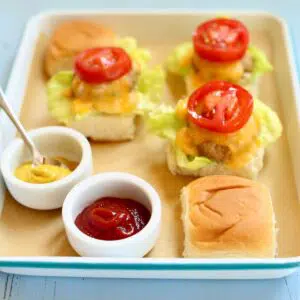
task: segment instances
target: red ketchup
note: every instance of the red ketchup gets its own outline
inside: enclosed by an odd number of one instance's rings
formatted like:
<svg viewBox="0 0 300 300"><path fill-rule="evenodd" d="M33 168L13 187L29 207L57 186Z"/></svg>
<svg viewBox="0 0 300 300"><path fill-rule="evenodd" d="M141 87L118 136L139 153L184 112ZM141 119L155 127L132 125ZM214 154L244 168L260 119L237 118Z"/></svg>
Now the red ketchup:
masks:
<svg viewBox="0 0 300 300"><path fill-rule="evenodd" d="M103 240L120 240L131 236L137 233L143 229L149 221L150 217L150 211L141 204L133 200L110 197L104 197L96 201L84 209L76 218L75 223L79 230L91 237Z"/></svg>

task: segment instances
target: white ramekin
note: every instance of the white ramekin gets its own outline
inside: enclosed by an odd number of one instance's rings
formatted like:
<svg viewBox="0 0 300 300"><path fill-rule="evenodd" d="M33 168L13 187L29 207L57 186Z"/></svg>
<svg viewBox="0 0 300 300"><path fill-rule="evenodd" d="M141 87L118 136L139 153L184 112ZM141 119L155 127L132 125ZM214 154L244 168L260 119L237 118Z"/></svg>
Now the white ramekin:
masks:
<svg viewBox="0 0 300 300"><path fill-rule="evenodd" d="M158 237L160 228L161 218L161 204L159 196L152 186L142 179L133 175L127 173L113 172L100 173L85 180L74 187L67 196L63 205L62 214L66 232L70 243L76 252L81 256L98 257L142 257L152 249ZM147 225L139 232L131 237L120 240L110 241L94 239L80 231L75 224L75 219L83 209L98 199L107 196L132 199L137 201L150 210L151 216Z"/></svg>
<svg viewBox="0 0 300 300"><path fill-rule="evenodd" d="M92 175L93 166L92 159L92 153L90 145L87 139L80 133L70 128L55 126L45 127L30 131L29 134L42 154L51 157L59 156L79 163L78 167L69 175L64 178L54 182L42 184L35 184L24 182L15 177L14 173L17 167L23 163L32 160L31 154L21 139L15 139L6 147L1 157L1 171L7 187L12 196L21 204L30 208L42 210L56 209L61 207L68 192L79 182Z"/></svg>

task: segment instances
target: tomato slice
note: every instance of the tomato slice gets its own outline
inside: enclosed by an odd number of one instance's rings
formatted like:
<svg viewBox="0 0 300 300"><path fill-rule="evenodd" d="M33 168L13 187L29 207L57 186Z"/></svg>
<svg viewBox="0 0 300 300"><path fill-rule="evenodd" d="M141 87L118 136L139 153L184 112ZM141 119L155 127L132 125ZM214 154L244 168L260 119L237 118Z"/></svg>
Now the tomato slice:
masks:
<svg viewBox="0 0 300 300"><path fill-rule="evenodd" d="M215 62L229 62L241 59L246 53L249 42L249 33L247 29L239 20L220 18L218 19L213 19L199 25L193 35L193 40L195 52L204 59Z"/></svg>
<svg viewBox="0 0 300 300"><path fill-rule="evenodd" d="M212 131L222 133L232 133L242 128L248 122L253 110L253 99L250 93L240 86L223 81L214 81L206 84L193 92L189 99L187 107L188 109L188 120L190 121L199 127Z"/></svg>
<svg viewBox="0 0 300 300"><path fill-rule="evenodd" d="M76 73L82 81L93 84L99 84L116 80L129 72L132 68L132 64L131 60L129 56L122 48L114 47L102 47L100 48L94 48L86 50L82 52L76 57L75 62L75 71Z"/></svg>

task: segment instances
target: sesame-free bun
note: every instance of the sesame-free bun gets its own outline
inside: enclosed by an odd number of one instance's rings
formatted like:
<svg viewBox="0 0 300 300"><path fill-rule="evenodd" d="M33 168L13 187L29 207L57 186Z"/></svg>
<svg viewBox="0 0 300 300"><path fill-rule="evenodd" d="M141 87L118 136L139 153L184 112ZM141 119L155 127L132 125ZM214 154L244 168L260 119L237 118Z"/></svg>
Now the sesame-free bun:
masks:
<svg viewBox="0 0 300 300"><path fill-rule="evenodd" d="M170 171L173 175L181 175L199 177L207 176L212 175L232 175L239 176L251 179L255 179L258 175L263 166L264 148L259 148L249 163L239 168L229 168L226 164L220 163L216 163L205 166L200 168L201 169L192 170L183 166L179 166L177 160L176 154L176 150L173 144L169 143L167 147L166 154L168 167Z"/></svg>
<svg viewBox="0 0 300 300"><path fill-rule="evenodd" d="M243 178L231 176L216 175L199 178L182 189L181 200L183 210L182 217L185 237L184 244L184 252L182 256L192 258L200 257L211 258L245 258L254 257L259 258L274 257L276 250L276 239L275 220L271 197L267 187L257 182Z"/></svg>
<svg viewBox="0 0 300 300"><path fill-rule="evenodd" d="M112 46L116 37L114 32L110 29L100 24L81 20L74 20L65 22L56 27L50 39L45 55L45 72L50 77L60 71L73 69L74 58L77 54L86 49L91 48L105 46Z"/></svg>
<svg viewBox="0 0 300 300"><path fill-rule="evenodd" d="M66 125L71 128L75 129L83 134L87 137L95 141L124 141L131 140L134 138L136 130L136 114L126 115L118 115L100 114L95 116L88 116L80 120L75 120Z"/></svg>

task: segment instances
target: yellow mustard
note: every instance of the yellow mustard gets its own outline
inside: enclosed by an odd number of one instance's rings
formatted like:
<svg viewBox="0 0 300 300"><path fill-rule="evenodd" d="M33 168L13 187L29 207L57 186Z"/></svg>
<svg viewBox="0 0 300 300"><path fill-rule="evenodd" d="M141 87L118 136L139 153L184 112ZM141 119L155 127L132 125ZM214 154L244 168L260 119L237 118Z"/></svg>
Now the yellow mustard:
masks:
<svg viewBox="0 0 300 300"><path fill-rule="evenodd" d="M76 168L77 164L73 162L70 162L65 159L61 159L65 166L64 167L45 164L36 166L33 165L32 162L27 162L18 167L15 171L15 176L19 179L25 182L36 184L41 184L54 182L59 180L67 176Z"/></svg>

